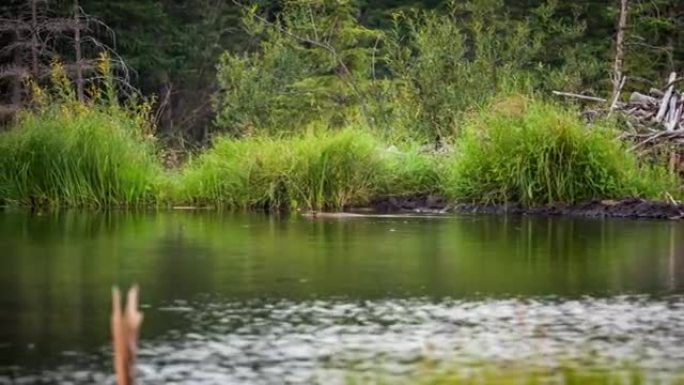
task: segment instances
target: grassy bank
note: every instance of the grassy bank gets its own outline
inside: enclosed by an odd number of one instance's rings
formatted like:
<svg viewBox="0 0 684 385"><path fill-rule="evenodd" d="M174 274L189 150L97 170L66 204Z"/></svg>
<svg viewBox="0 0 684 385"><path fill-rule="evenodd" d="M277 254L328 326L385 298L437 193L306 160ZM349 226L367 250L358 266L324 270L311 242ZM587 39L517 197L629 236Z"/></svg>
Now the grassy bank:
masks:
<svg viewBox="0 0 684 385"><path fill-rule="evenodd" d="M249 138L240 140L226 137L217 140L213 148L190 162L180 175L176 200L194 205L217 205L236 208L295 208L340 210L349 205L363 205L378 196L420 194L441 191L437 161L432 157L419 153L419 149L415 146L401 150L389 147L364 130L356 128L348 128L339 131L286 138Z"/></svg>
<svg viewBox="0 0 684 385"><path fill-rule="evenodd" d="M162 172L152 144L141 129L141 121L119 109L92 107L59 105L20 117L17 127L0 135L0 199L10 204L29 206L81 206L96 207L130 205L146 205L156 201Z"/></svg>
<svg viewBox="0 0 684 385"><path fill-rule="evenodd" d="M241 209L297 208L339 210L350 205L362 205L378 197L429 194L444 195L455 201L489 204L512 202L535 205L557 202L572 203L592 199L639 197L662 199L668 194L677 196L677 180L660 167L642 165L617 138L617 132L604 125L588 127L576 117L576 113L542 102L517 97L489 106L465 120L463 135L455 140L450 153L437 154L416 143L390 145L362 128L349 128L283 137L217 137L211 148L197 155L179 170L167 171L163 169L140 116L118 108L58 105L23 116L12 131L0 135L0 200L10 204L30 206L114 206L183 204Z"/></svg>
<svg viewBox="0 0 684 385"><path fill-rule="evenodd" d="M218 139L212 149L191 162L181 173L178 200L198 205L217 205L241 208L261 208L296 207L339 209L352 202L364 202L374 194L376 174L382 163L378 152L379 144L373 137L361 130L346 129L336 133L326 133L301 137L276 139L272 138L253 138L241 140L226 137Z"/></svg>
<svg viewBox="0 0 684 385"><path fill-rule="evenodd" d="M451 199L486 204L492 203L499 204L510 202L521 203L527 206L550 204L556 202L573 203L595 199L638 197L664 199L666 192L675 193L678 187L677 178L670 175L663 167L641 164L625 143L618 139L619 132L610 126L610 122L599 122L589 127L577 117L577 113L552 104L535 101L518 96L493 104L466 122L463 136L459 142L458 150L445 174L444 188Z"/></svg>

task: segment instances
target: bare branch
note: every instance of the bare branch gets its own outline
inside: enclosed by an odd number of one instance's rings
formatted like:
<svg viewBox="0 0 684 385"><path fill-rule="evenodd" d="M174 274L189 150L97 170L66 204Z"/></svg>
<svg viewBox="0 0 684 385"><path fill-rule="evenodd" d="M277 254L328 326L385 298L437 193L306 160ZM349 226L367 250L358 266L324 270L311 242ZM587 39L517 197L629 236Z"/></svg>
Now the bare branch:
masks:
<svg viewBox="0 0 684 385"><path fill-rule="evenodd" d="M553 94L559 96L574 98L595 102L602 103L606 103L607 99L596 97L583 95L579 94L564 92L556 91L552 91Z"/></svg>
<svg viewBox="0 0 684 385"><path fill-rule="evenodd" d="M619 98L619 95L626 79L623 75L624 50L625 32L627 24L627 15L629 8L628 0L620 0L620 9L618 25L618 29L616 43L616 50L613 68L613 95L610 110L611 112L613 110Z"/></svg>
<svg viewBox="0 0 684 385"><path fill-rule="evenodd" d="M6 66L0 67L0 79L11 78L15 78L13 79L19 78L19 79L27 77L29 72L25 67L13 65Z"/></svg>

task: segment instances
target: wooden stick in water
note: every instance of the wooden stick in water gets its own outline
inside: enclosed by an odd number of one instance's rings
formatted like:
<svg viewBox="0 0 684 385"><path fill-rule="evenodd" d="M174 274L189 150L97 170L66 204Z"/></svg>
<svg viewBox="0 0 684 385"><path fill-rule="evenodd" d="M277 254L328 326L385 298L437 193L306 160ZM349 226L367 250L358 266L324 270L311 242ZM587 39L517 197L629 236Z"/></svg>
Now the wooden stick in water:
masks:
<svg viewBox="0 0 684 385"><path fill-rule="evenodd" d="M135 362L137 354L137 345L139 332L143 316L138 310L138 295L139 291L138 287L134 285L128 292L125 307L122 313L121 296L119 289L115 287L112 290L112 308L111 325L114 353L114 366L118 385L133 385L135 381Z"/></svg>

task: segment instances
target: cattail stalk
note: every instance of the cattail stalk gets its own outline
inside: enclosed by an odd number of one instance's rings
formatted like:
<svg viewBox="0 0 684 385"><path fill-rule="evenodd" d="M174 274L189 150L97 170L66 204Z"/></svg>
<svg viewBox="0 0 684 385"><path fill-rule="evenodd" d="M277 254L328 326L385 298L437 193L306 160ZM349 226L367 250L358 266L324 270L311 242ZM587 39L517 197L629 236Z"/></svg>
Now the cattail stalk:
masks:
<svg viewBox="0 0 684 385"><path fill-rule="evenodd" d="M111 325L114 353L114 365L117 381L117 385L133 385L135 381L135 364L137 353L137 345L139 332L143 316L138 310L138 295L139 291L137 286L133 286L128 292L125 307L122 312L121 297L119 289L115 287L112 290L112 310Z"/></svg>

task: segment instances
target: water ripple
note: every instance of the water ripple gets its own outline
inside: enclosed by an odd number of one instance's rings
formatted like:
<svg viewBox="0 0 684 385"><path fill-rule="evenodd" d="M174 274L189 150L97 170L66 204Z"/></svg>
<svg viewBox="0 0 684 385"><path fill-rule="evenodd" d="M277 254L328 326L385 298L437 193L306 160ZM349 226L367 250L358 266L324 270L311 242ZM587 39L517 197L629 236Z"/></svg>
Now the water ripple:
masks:
<svg viewBox="0 0 684 385"><path fill-rule="evenodd" d="M327 300L309 301L252 301L230 302L206 300L184 305L180 312L175 303L156 311L176 311L178 317L186 317L192 326L182 331L172 330L155 340L142 340L139 363L140 384L202 384L345 383L350 374L378 373L406 378L426 368L469 368L482 366L529 365L546 368L580 365L583 369L634 366L648 373L675 374L684 367L684 297L653 298L634 296L567 300L542 298L465 300L393 299L366 301ZM114 383L105 359L93 357L91 366L66 364L50 372L15 374L14 383ZM10 377L0 377L0 384L11 383Z"/></svg>

